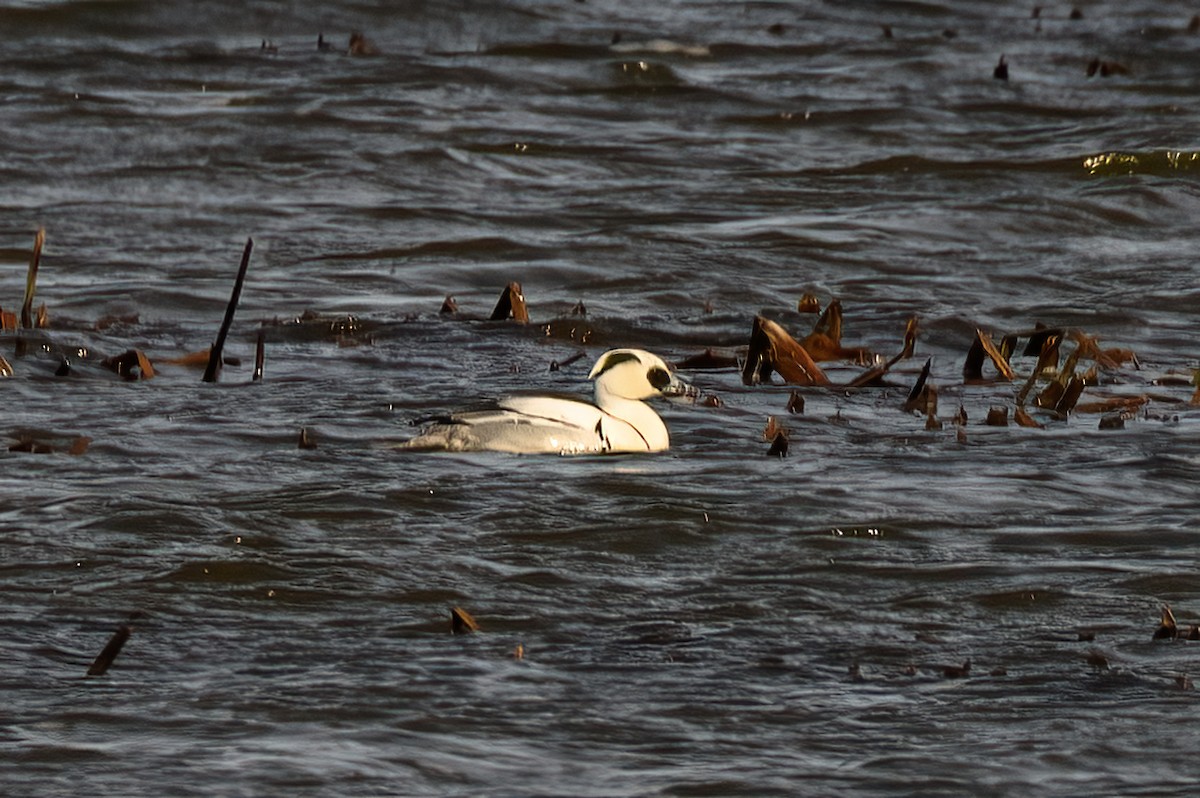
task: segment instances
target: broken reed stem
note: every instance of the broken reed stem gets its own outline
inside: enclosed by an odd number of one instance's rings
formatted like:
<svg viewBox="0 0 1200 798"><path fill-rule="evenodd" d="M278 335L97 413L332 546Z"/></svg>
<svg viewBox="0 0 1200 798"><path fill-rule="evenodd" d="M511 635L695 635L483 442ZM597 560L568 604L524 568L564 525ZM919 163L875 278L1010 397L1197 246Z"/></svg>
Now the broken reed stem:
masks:
<svg viewBox="0 0 1200 798"><path fill-rule="evenodd" d="M464 634L477 632L481 629L478 624L468 612L460 607L453 607L451 610L451 630L452 634Z"/></svg>
<svg viewBox="0 0 1200 798"><path fill-rule="evenodd" d="M130 636L132 631L131 627L124 624L118 627L104 648L97 656L87 671L87 676L99 676L105 674Z"/></svg>
<svg viewBox="0 0 1200 798"><path fill-rule="evenodd" d="M45 231L42 227L36 235L34 246L28 270L25 294L21 312L21 327L25 329L33 329L32 309L41 254L45 238Z"/></svg>
<svg viewBox="0 0 1200 798"><path fill-rule="evenodd" d="M202 379L203 382L215 382L220 371L223 349L227 335L232 323L234 314L239 301L253 245L253 239L248 237L231 297L227 307L224 319L215 342L210 352L208 363Z"/></svg>
<svg viewBox="0 0 1200 798"><path fill-rule="evenodd" d="M1023 407L1027 401L1028 395L1034 386L1039 375L1039 371L1036 367L1029 376L1018 393L1015 401L1018 408Z"/></svg>
<svg viewBox="0 0 1200 798"><path fill-rule="evenodd" d="M503 291L489 319L493 321L502 321L512 318L517 324L528 324L529 318L526 303L520 283L513 281L508 284Z"/></svg>
<svg viewBox="0 0 1200 798"><path fill-rule="evenodd" d="M263 372L265 356L265 329L261 324L257 335L256 348L256 353L255 364L252 381L261 381L263 377Z"/></svg>
<svg viewBox="0 0 1200 798"><path fill-rule="evenodd" d="M32 308L35 292L37 275L40 263L40 258L45 238L45 228L40 228L35 237L34 245L28 270L25 294L20 316L20 326L22 330L33 328ZM27 342L19 331L15 341L15 355L20 357L25 355L27 348Z"/></svg>

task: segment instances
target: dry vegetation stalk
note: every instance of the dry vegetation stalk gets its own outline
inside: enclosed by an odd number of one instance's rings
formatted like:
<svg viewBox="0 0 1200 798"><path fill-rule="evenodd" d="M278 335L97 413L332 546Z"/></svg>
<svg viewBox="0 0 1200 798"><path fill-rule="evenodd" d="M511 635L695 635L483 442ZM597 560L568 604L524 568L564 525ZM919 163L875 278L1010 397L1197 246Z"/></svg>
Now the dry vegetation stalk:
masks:
<svg viewBox="0 0 1200 798"><path fill-rule="evenodd" d="M37 277L45 236L45 231L42 227L36 234L27 276L25 295L20 314L20 326L22 330L32 329L34 325L32 313L32 306L35 294ZM15 354L19 357L24 356L27 350L27 340L18 332L15 342Z"/></svg>
<svg viewBox="0 0 1200 798"><path fill-rule="evenodd" d="M517 324L528 324L529 318L526 303L520 283L514 281L507 285L501 295L490 317L491 321L500 321L512 318Z"/></svg>
<svg viewBox="0 0 1200 798"><path fill-rule="evenodd" d="M480 631L480 627L470 614L465 610L460 607L455 607L451 609L451 630L453 634L460 634L471 633Z"/></svg>
<svg viewBox="0 0 1200 798"><path fill-rule="evenodd" d="M248 237L231 297L226 310L225 316L216 340L210 352L207 366L202 379L205 382L216 382L222 362L223 347L239 301L253 245L253 239Z"/></svg>
<svg viewBox="0 0 1200 798"><path fill-rule="evenodd" d="M977 330L977 337L983 349L1003 379L1011 381L1016 377L1011 366L1001 352L997 349L990 336L981 330Z"/></svg>
<svg viewBox="0 0 1200 798"><path fill-rule="evenodd" d="M757 315L753 323L746 363L742 375L744 385L752 385L768 382L772 373L776 372L787 382L791 384L829 386L829 380L804 347L791 336L777 323Z"/></svg>
<svg viewBox="0 0 1200 798"><path fill-rule="evenodd" d="M21 311L21 327L25 329L33 329L32 307L35 294L36 283L45 236L45 231L43 227L37 232L27 275L27 279L24 299Z"/></svg>

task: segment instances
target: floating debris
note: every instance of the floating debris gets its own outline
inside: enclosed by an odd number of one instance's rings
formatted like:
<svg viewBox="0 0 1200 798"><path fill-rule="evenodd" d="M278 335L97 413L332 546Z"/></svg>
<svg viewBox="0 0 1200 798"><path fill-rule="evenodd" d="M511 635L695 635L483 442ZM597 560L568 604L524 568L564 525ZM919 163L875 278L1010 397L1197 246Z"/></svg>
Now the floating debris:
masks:
<svg viewBox="0 0 1200 798"><path fill-rule="evenodd" d="M463 634L472 633L480 631L480 627L469 613L465 610L459 607L455 607L451 609L451 630L452 634Z"/></svg>
<svg viewBox="0 0 1200 798"><path fill-rule="evenodd" d="M943 668L943 674L945 678L952 679L964 678L970 675L971 668L971 664L970 660L966 660L961 665L947 666Z"/></svg>
<svg viewBox="0 0 1200 798"><path fill-rule="evenodd" d="M1053 373L1057 371L1060 357L1060 349L1063 338L1062 332L1052 332L1041 338L1041 344L1039 350L1037 350L1038 360L1034 370L1034 374ZM1033 354L1028 351L1036 339L1031 336L1027 350L1027 354Z"/></svg>
<svg viewBox="0 0 1200 798"><path fill-rule="evenodd" d="M379 51L372 42L365 37L363 33L356 31L350 34L348 45L348 54L354 56L369 56L378 55Z"/></svg>
<svg viewBox="0 0 1200 798"><path fill-rule="evenodd" d="M774 438L768 451L768 456L783 458L788 455L789 441L786 430L781 430Z"/></svg>
<svg viewBox="0 0 1200 798"><path fill-rule="evenodd" d="M800 313L804 313L821 314L821 307L819 299L813 293L805 293L798 302L796 310Z"/></svg>
<svg viewBox="0 0 1200 798"><path fill-rule="evenodd" d="M1131 72L1127 66L1119 62L1104 60L1095 57L1088 65L1086 73L1089 78L1099 74L1102 78L1114 75L1127 75Z"/></svg>
<svg viewBox="0 0 1200 798"><path fill-rule="evenodd" d="M881 365L873 366L846 384L845 388L858 388L870 386L884 386L882 379L896 363L913 355L918 328L918 319L914 316L907 321L903 347L899 353ZM867 350L861 350L864 354Z"/></svg>
<svg viewBox="0 0 1200 798"><path fill-rule="evenodd" d="M1163 639L1175 639L1178 635L1178 628L1176 620L1169 605L1163 605L1161 613L1160 625L1154 633L1152 639L1156 640Z"/></svg>
<svg viewBox="0 0 1200 798"><path fill-rule="evenodd" d="M52 443L29 434L23 434L17 438L15 442L9 446L8 451L22 453L45 454L64 453L74 456L83 455L90 446L91 438L84 436L77 436L70 439L70 443L64 446L60 444Z"/></svg>
<svg viewBox="0 0 1200 798"><path fill-rule="evenodd" d="M298 448L302 450L309 450L316 449L317 445L310 432L306 427L301 427L299 432L298 441Z"/></svg>
<svg viewBox="0 0 1200 798"><path fill-rule="evenodd" d="M95 330L100 331L107 330L115 326L129 326L138 324L140 321L140 316L136 312L131 314L119 315L112 314L101 317L93 325Z"/></svg>
<svg viewBox="0 0 1200 798"><path fill-rule="evenodd" d="M1068 333L1068 337L1077 345L1077 357L1083 357L1095 361L1098 366L1107 370L1114 370L1120 368L1126 363L1130 363L1135 368L1140 369L1140 363L1136 355L1132 350L1121 348L1115 348L1101 349L1097 338L1077 330L1073 330Z"/></svg>
<svg viewBox="0 0 1200 798"><path fill-rule="evenodd" d="M452 295L447 295L444 300L439 312L440 315L448 315L457 314L459 310L456 298Z"/></svg>
<svg viewBox="0 0 1200 798"><path fill-rule="evenodd" d="M789 431L773 416L769 416L763 434L763 439L772 443L768 451L768 456L782 458L787 456L789 445Z"/></svg>
<svg viewBox="0 0 1200 798"><path fill-rule="evenodd" d="M770 382L771 373L777 373L789 384L829 386L829 380L805 348L793 338L777 323L757 315L753 323L747 358L742 374L743 384L754 385Z"/></svg>
<svg viewBox="0 0 1200 798"><path fill-rule="evenodd" d="M580 351L562 361L552 360L549 366L549 371L554 372L558 371L578 361L585 356L584 352Z"/></svg>
<svg viewBox="0 0 1200 798"><path fill-rule="evenodd" d="M1160 623L1153 636L1153 640L1168 639L1181 639L1191 641L1200 641L1200 625L1191 624L1186 632L1181 631L1169 605L1163 605Z"/></svg>
<svg viewBox="0 0 1200 798"><path fill-rule="evenodd" d="M493 321L501 321L511 319L519 324L526 324L530 322L525 300L520 283L514 281L509 283L502 292L498 301L489 319Z"/></svg>
<svg viewBox="0 0 1200 798"><path fill-rule="evenodd" d="M1014 410L1013 418L1017 425L1021 427L1030 428L1043 429L1044 425L1034 419L1026 410L1023 406L1018 404Z"/></svg>
<svg viewBox="0 0 1200 798"><path fill-rule="evenodd" d="M146 355L139 350L130 349L123 354L103 359L99 362L103 367L130 381L147 380L154 378L156 373L152 363Z"/></svg>
<svg viewBox="0 0 1200 798"><path fill-rule="evenodd" d="M870 356L869 350L860 347L846 348L841 345L842 338L843 316L840 300L834 298L830 303L815 324L812 332L801 341L801 345L815 361L850 360L863 364L869 362Z"/></svg>
<svg viewBox="0 0 1200 798"><path fill-rule="evenodd" d="M1062 390L1057 402L1053 406L1054 411L1062 417L1069 415L1074 409L1085 387L1084 379L1073 375ZM1056 386L1062 383L1055 383Z"/></svg>
<svg viewBox="0 0 1200 798"><path fill-rule="evenodd" d="M991 407L988 411L985 423L987 426L1008 427L1008 411L1007 407Z"/></svg>
<svg viewBox="0 0 1200 798"><path fill-rule="evenodd" d="M1002 55L993 71L993 78L998 80L1007 81L1009 77L1008 66L1004 55Z"/></svg>
<svg viewBox="0 0 1200 798"><path fill-rule="evenodd" d="M763 441L769 441L773 440L780 434L786 432L784 426L778 422L777 418L773 416L768 416L767 421L762 436Z"/></svg>
<svg viewBox="0 0 1200 798"><path fill-rule="evenodd" d="M201 369L206 368L213 352L209 349L189 353L180 357L160 360L160 362L178 366ZM223 366L229 366L236 367L242 365L239 357L222 357L221 361Z"/></svg>
<svg viewBox="0 0 1200 798"><path fill-rule="evenodd" d="M790 394L786 407L787 412L791 414L803 414L805 410L805 398L797 391L793 390Z"/></svg>
<svg viewBox="0 0 1200 798"><path fill-rule="evenodd" d="M964 382L980 382L984 381L982 369L985 357L991 360L998 373L1000 379L1012 381L1015 375L1006 357L995 345L990 336L981 329L977 329L976 336L968 353L963 369Z"/></svg>

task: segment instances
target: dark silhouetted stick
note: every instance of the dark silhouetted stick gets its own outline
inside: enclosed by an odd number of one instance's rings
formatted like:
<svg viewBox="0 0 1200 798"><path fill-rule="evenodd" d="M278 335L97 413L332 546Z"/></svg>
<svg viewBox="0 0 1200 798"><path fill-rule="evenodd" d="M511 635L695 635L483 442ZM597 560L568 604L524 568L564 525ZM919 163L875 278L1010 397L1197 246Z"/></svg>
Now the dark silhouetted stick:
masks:
<svg viewBox="0 0 1200 798"><path fill-rule="evenodd" d="M567 358L560 362L556 360L552 360L548 370L554 372L571 365L584 357L585 352L577 352L577 353Z"/></svg>
<svg viewBox="0 0 1200 798"><path fill-rule="evenodd" d="M256 355L255 364L252 381L262 381L265 356L265 329L260 325L256 343Z"/></svg>
<svg viewBox="0 0 1200 798"><path fill-rule="evenodd" d="M208 364L202 379L203 382L215 382L221 367L223 347L239 301L253 245L252 238L248 238L245 247L238 273L230 300L226 310L225 316L216 340L210 352Z"/></svg>
<svg viewBox="0 0 1200 798"><path fill-rule="evenodd" d="M931 358L929 358L923 368L908 396L903 406L904 412L926 412L926 398L925 391L931 368Z"/></svg>
<svg viewBox="0 0 1200 798"><path fill-rule="evenodd" d="M105 674L130 636L132 631L131 627L127 625L121 625L117 629L104 648L95 659L87 672L87 676L99 676Z"/></svg>

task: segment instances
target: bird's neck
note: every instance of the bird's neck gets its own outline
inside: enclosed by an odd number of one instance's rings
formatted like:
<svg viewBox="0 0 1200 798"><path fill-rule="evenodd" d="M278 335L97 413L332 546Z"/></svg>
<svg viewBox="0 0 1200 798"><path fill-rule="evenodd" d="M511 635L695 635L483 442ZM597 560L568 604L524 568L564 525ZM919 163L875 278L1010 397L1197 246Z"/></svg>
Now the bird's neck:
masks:
<svg viewBox="0 0 1200 798"><path fill-rule="evenodd" d="M666 425L654 410L643 401L624 398L598 391L595 396L596 404L603 411L633 426L641 435L650 451L661 451L669 448L669 435Z"/></svg>

